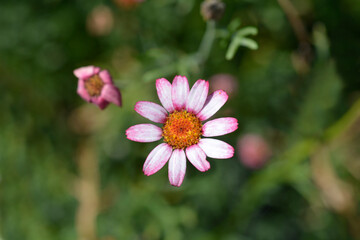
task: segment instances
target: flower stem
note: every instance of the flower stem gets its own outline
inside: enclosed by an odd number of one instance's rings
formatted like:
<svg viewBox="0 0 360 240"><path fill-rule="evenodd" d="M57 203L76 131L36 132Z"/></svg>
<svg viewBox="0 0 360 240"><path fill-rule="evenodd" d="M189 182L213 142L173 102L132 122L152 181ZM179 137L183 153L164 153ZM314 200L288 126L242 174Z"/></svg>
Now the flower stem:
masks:
<svg viewBox="0 0 360 240"><path fill-rule="evenodd" d="M203 36L199 49L197 53L197 58L198 64L201 70L203 69L204 65L208 58L214 41L215 39L216 28L216 24L214 20L209 20L208 22L207 20L206 30Z"/></svg>

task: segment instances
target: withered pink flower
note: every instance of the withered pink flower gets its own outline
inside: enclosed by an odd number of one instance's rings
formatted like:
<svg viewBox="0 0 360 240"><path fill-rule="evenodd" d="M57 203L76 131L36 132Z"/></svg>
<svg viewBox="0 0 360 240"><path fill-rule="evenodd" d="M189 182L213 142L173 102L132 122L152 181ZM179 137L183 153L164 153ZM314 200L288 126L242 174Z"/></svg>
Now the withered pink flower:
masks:
<svg viewBox="0 0 360 240"><path fill-rule="evenodd" d="M160 140L162 137L164 142L160 144L151 151L146 160L143 167L144 174L148 176L153 174L160 170L168 161L169 180L172 185L178 187L182 184L186 170L186 158L200 171L204 172L210 169L210 164L206 159L206 157L221 159L231 158L234 153L234 148L225 142L207 137L221 136L232 132L236 130L238 126L237 119L231 117L219 118L203 123L216 113L225 103L229 96L222 90L218 90L208 96L209 84L206 80L198 80L190 90L187 78L182 76L176 76L172 84L167 80L163 78L157 80L156 85L158 96L163 106L155 103L144 101L137 102L134 110L144 117L156 123L162 124L161 128L152 124L138 124L127 129L126 134L128 139L139 142L151 142Z"/></svg>
<svg viewBox="0 0 360 240"><path fill-rule="evenodd" d="M104 109L111 102L119 106L122 104L121 98L121 94L119 90L113 83L111 76L107 70L102 70L98 67L92 66L86 66L74 70L74 74L78 79L78 84L77 93L85 100L92 103L98 105L100 109Z"/></svg>
<svg viewBox="0 0 360 240"><path fill-rule="evenodd" d="M260 168L267 162L271 155L271 151L267 143L263 138L262 136L254 134L246 134L239 139L237 145L239 155L240 159L244 165L250 168L256 169Z"/></svg>

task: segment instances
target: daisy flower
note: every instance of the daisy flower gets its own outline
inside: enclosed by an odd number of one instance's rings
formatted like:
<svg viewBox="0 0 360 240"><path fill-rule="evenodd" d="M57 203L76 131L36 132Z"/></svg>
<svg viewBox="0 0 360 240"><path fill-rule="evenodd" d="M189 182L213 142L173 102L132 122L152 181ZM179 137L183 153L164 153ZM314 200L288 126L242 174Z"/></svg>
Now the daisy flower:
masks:
<svg viewBox="0 0 360 240"><path fill-rule="evenodd" d="M119 90L113 83L110 73L106 70L102 70L98 67L92 66L86 66L74 70L74 74L78 79L78 84L77 93L85 100L92 103L98 105L100 109L104 109L111 102L121 107L121 94Z"/></svg>
<svg viewBox="0 0 360 240"><path fill-rule="evenodd" d="M142 142L152 142L160 140L162 137L164 142L160 144L151 151L146 160L143 167L144 174L148 176L158 172L169 160L168 169L169 182L174 186L178 187L182 184L186 170L186 158L190 161L193 166L202 172L206 171L210 169L210 164L206 159L206 157L221 159L231 158L234 154L234 148L225 142L207 137L221 136L236 130L238 125L237 119L229 117L216 119L203 123L216 113L225 103L229 96L222 90L217 90L208 96L209 84L206 80L198 80L190 90L187 78L182 76L176 76L171 84L168 80L161 78L156 81L156 87L159 98L163 106L152 102L144 101L137 102L135 106L135 111L144 117L156 123L162 124L162 128L151 124L141 124L135 125L126 130L127 138L133 141Z"/></svg>

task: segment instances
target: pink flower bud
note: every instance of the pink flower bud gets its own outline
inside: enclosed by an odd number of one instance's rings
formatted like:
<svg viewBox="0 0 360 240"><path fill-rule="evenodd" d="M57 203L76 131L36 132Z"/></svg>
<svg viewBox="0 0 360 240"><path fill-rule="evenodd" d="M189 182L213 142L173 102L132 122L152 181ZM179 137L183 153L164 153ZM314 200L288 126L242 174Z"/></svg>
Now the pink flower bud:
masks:
<svg viewBox="0 0 360 240"><path fill-rule="evenodd" d="M87 19L87 28L90 33L96 36L101 36L109 34L112 31L114 23L114 17L112 12L110 8L106 6L101 5L96 7L95 7L88 16Z"/></svg>
<svg viewBox="0 0 360 240"><path fill-rule="evenodd" d="M217 74L212 76L209 81L210 81L210 85L211 89L212 92L218 90L224 90L229 96L230 97L234 96L236 94L238 87L238 83L236 79L233 75L222 73L224 74Z"/></svg>
<svg viewBox="0 0 360 240"><path fill-rule="evenodd" d="M104 109L111 102L119 106L122 104L121 98L121 94L119 90L113 83L111 76L107 70L102 70L98 67L92 66L86 66L74 70L74 74L78 79L78 84L77 93L85 100L92 103L98 105L100 109Z"/></svg>
<svg viewBox="0 0 360 240"><path fill-rule="evenodd" d="M144 1L146 0L114 0L116 4L117 4L121 7L128 9L130 9L137 6L139 4Z"/></svg>
<svg viewBox="0 0 360 240"><path fill-rule="evenodd" d="M262 167L267 161L270 157L271 155L271 151L267 143L263 138L262 136L253 134L246 134L239 139L237 143L237 150L238 148L239 157L241 161L245 166L253 169L257 169Z"/></svg>

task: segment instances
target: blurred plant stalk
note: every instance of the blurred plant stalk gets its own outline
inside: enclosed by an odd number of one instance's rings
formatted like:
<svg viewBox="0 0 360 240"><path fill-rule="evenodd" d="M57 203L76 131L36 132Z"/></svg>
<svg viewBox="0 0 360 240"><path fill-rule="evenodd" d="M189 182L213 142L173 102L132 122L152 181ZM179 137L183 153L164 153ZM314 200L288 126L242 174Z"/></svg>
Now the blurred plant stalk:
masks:
<svg viewBox="0 0 360 240"><path fill-rule="evenodd" d="M79 204L76 215L76 228L78 235L78 240L97 240L96 219L99 212L100 197L99 192L100 180L99 163L96 150L96 145L92 136L104 126L105 126L109 119L107 112L103 112L99 113L98 109L93 106L88 104L85 104L72 112L68 120L68 123L73 132L81 136L81 140L78 145L75 159L78 167L78 177L74 182L75 187L74 192Z"/></svg>
<svg viewBox="0 0 360 240"><path fill-rule="evenodd" d="M78 235L79 240L96 240L96 218L98 214L99 210L99 175L98 162L97 155L95 150L95 145L90 139L86 139L79 144L78 151L76 159L78 166L79 177L75 181L75 190L76 196L79 202L78 209L76 215L76 227Z"/></svg>
<svg viewBox="0 0 360 240"><path fill-rule="evenodd" d="M203 69L203 67L208 58L214 42L216 34L216 21L220 20L225 10L225 4L220 0L205 0L201 5L201 14L206 22L206 30L204 34L197 53L197 58L200 69Z"/></svg>

